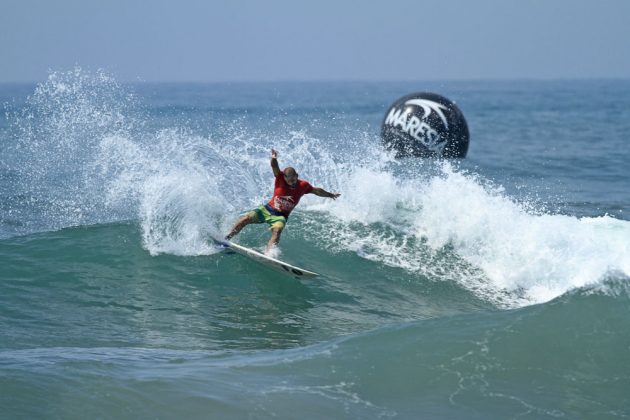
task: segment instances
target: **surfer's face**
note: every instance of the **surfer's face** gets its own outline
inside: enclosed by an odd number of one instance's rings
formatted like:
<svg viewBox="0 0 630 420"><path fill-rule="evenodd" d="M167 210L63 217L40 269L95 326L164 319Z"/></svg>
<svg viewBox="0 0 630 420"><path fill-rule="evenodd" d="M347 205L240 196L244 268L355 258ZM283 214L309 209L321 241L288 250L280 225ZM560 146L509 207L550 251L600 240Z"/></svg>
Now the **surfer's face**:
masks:
<svg viewBox="0 0 630 420"><path fill-rule="evenodd" d="M297 182L298 178L298 174L296 172L292 171L287 171L286 173L285 171L284 177L285 181L291 186L295 186Z"/></svg>

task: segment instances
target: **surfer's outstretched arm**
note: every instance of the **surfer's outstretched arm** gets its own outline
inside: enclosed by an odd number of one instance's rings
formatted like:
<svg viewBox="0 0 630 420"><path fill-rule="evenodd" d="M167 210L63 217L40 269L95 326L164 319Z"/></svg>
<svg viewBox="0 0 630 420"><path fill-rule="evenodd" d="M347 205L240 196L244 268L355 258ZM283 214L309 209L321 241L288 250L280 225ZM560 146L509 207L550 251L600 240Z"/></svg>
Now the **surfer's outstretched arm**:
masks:
<svg viewBox="0 0 630 420"><path fill-rule="evenodd" d="M331 198L334 200L340 196L342 194L338 193L332 193L327 191L322 188L314 187L312 191L310 192L318 196L327 198Z"/></svg>
<svg viewBox="0 0 630 420"><path fill-rule="evenodd" d="M277 177L280 172L281 172L277 159L277 151L275 151L272 147L271 152L271 166L275 177Z"/></svg>

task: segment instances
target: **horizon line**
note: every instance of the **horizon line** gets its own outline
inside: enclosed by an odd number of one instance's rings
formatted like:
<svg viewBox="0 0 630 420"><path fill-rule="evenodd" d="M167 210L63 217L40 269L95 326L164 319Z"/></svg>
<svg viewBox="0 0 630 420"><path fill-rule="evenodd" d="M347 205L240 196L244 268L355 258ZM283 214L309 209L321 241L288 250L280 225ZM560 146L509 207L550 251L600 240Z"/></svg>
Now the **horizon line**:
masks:
<svg viewBox="0 0 630 420"><path fill-rule="evenodd" d="M116 79L118 83L132 84L253 84L296 83L382 83L386 84L399 83L455 83L478 82L560 82L583 81L630 81L630 77L602 76L596 77L566 77L562 78L556 77L500 77L492 78L488 77L472 78L451 78L399 79L395 80L391 79L367 79L363 78L351 79L344 78L318 79L266 79L256 80L252 79L234 80L214 80L192 79L188 80L184 79L180 80L174 79L149 80L135 79ZM48 78L40 80L0 80L0 84L35 84L43 82Z"/></svg>

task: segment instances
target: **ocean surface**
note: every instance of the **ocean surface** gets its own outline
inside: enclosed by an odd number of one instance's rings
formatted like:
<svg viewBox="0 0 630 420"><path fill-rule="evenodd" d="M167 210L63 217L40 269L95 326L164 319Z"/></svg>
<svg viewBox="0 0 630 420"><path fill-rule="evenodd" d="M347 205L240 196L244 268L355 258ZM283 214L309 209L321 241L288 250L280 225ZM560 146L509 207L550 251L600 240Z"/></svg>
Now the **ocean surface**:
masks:
<svg viewBox="0 0 630 420"><path fill-rule="evenodd" d="M112 74L76 68L52 73L37 84L0 84L0 397L0 419L226 419L369 419L373 418L500 419L601 419L630 417L630 80L570 81L377 82L190 84L120 83ZM277 149L280 166L292 166L310 183L343 195L335 201L307 194L292 215L279 246L280 258L322 274L316 280L298 280L274 272L242 256L217 249L209 237L224 234L239 215L269 199L274 181L269 161L271 147ZM466 117L471 134L468 158L461 160L397 159L382 149L378 133L386 110L398 97L417 91L434 91L455 101ZM239 243L263 250L270 233L263 225L251 225L236 238Z"/></svg>

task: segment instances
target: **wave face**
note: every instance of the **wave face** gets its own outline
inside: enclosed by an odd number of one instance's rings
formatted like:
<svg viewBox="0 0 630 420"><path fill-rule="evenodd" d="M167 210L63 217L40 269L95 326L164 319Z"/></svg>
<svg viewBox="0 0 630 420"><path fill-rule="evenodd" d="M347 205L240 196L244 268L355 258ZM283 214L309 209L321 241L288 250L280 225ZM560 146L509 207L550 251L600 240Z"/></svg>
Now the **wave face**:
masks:
<svg viewBox="0 0 630 420"><path fill-rule="evenodd" d="M289 417L297 407L309 407L308 418L345 413L348 418L411 416L420 412L448 418L528 417L613 417L629 412L627 359L628 281L630 274L630 198L625 188L629 177L616 163L630 157L619 145L630 133L630 127L612 123L597 93L604 87L597 83L555 84L555 102L544 95L550 85L459 84L433 87L458 100L472 128L471 156L465 161L396 160L380 148L377 127L390 100L416 87L399 84L122 85L108 74L77 69L53 73L35 88L0 87L1 98L26 90L28 94L6 105L6 123L0 126L3 148L0 164L0 301L2 390L12 415L82 417L89 400L95 417L107 413L117 417L168 415L201 417L209 410L218 416ZM323 274L311 283L281 277L240 256L223 253L207 239L225 233L238 215L268 200L273 184L268 151L278 149L280 166L292 166L311 183L342 194L336 201L305 195L283 234L279 257ZM246 245L262 249L270 233L262 226L248 226L237 239ZM595 109L585 122L572 95L591 98ZM618 101L628 101L630 86L622 82L617 82ZM607 140L591 150L593 132ZM47 380L57 383L59 392L50 396ZM176 409L174 400L190 401Z"/></svg>

